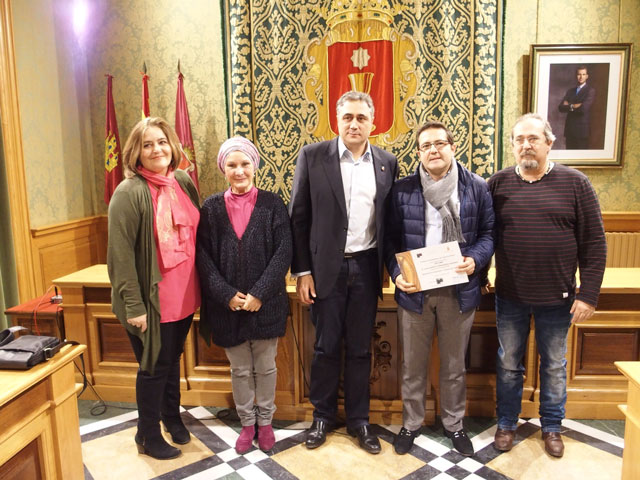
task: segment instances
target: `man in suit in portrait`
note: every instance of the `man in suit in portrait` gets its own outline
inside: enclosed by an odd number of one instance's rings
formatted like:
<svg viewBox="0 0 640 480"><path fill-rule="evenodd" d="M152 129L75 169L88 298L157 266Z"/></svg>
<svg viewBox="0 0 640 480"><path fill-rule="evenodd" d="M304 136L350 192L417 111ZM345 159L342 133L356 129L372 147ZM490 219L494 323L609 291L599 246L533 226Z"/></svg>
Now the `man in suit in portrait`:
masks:
<svg viewBox="0 0 640 480"><path fill-rule="evenodd" d="M560 112L567 113L565 124L564 134L566 142L566 149L589 149L590 119L591 109L593 105L595 97L595 90L591 85L587 84L588 74L587 66L579 66L576 71L577 86L568 89L563 98L558 108Z"/></svg>
<svg viewBox="0 0 640 480"><path fill-rule="evenodd" d="M325 443L327 433L335 426L342 351L344 343L344 391L347 432L358 439L361 448L370 453L380 453L380 442L369 426L369 379L371 363L370 346L377 308L377 297L382 295L384 219L388 196L397 174L397 161L393 155L370 144L368 140L373 127L374 107L371 97L365 93L350 91L341 96L336 105L339 138L304 146L297 159L290 210L294 249L292 276L297 277L297 292L301 303L310 305L311 319L316 329L316 339L311 369L310 400L314 407L313 422L306 435L306 445L310 450Z"/></svg>

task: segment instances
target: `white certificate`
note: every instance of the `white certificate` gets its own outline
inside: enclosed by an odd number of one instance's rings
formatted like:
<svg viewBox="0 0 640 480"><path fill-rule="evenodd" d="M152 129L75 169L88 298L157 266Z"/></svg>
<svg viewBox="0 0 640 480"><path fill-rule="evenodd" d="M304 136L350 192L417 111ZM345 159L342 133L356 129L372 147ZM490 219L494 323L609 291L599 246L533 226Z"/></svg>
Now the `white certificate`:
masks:
<svg viewBox="0 0 640 480"><path fill-rule="evenodd" d="M456 273L454 268L464 261L457 241L450 242L395 254L405 282L416 284L418 292L468 282L468 275L461 273Z"/></svg>

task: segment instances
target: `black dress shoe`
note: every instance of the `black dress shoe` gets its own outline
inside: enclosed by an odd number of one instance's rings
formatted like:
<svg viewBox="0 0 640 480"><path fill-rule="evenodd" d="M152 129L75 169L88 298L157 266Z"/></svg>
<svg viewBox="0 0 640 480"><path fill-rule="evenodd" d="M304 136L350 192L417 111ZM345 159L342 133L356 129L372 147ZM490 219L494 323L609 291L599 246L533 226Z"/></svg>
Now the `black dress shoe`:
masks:
<svg viewBox="0 0 640 480"><path fill-rule="evenodd" d="M328 428L328 424L323 420L313 420L311 427L307 431L305 444L308 449L314 449L322 445L326 440L326 435Z"/></svg>
<svg viewBox="0 0 640 480"><path fill-rule="evenodd" d="M453 444L454 449L460 453L465 456L472 456L474 453L474 449L472 444L470 440L463 429L453 432L443 429L445 436L451 439Z"/></svg>
<svg viewBox="0 0 640 480"><path fill-rule="evenodd" d="M352 436L358 438L360 447L369 453L374 454L378 454L381 450L381 446L379 441L377 437L371 430L370 425L366 424L359 427L352 429L347 427L347 432Z"/></svg>
<svg viewBox="0 0 640 480"><path fill-rule="evenodd" d="M401 455L408 453L411 449L414 443L415 438L419 435L420 429L412 431L402 427L400 431L396 436L393 443L395 452Z"/></svg>

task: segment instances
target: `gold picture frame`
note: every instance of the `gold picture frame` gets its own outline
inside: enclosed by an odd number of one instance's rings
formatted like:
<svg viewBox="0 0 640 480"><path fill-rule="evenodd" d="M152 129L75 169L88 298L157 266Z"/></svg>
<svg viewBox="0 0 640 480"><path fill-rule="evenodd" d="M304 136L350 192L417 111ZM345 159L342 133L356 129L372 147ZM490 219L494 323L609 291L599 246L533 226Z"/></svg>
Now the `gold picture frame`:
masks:
<svg viewBox="0 0 640 480"><path fill-rule="evenodd" d="M548 120L556 137L556 141L549 155L550 160L577 167L621 167L623 162L623 151L631 56L631 43L614 44L533 44L530 49L529 64L529 103L530 111L539 113Z"/></svg>

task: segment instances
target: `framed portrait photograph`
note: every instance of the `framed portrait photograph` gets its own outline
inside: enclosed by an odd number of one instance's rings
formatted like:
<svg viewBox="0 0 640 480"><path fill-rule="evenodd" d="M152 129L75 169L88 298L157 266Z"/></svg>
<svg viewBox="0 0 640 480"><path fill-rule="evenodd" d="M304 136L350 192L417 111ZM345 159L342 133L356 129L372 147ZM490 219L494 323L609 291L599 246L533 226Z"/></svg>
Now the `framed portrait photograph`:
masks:
<svg viewBox="0 0 640 480"><path fill-rule="evenodd" d="M630 68L631 44L598 44L564 45L537 44L531 45L530 55L529 100L530 111L539 113L548 119L556 139L549 156L551 160L570 165L584 167L622 167L622 154Z"/></svg>

